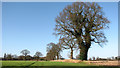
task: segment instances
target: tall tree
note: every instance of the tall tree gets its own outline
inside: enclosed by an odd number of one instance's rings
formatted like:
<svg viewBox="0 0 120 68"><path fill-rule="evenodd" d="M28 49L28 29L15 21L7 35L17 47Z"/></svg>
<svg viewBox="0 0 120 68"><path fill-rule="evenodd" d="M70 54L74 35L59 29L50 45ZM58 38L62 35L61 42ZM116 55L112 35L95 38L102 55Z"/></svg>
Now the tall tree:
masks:
<svg viewBox="0 0 120 68"><path fill-rule="evenodd" d="M30 51L26 49L24 50L23 50L19 53L21 53L25 56L24 59L26 60L27 55L31 52Z"/></svg>
<svg viewBox="0 0 120 68"><path fill-rule="evenodd" d="M56 25L55 29L56 33L55 33L56 35L65 36L71 36L71 35L75 37L78 45L78 47L80 50L80 59L83 60L87 60L87 54L89 49L91 45L92 42L97 43L101 46L106 42L107 42L106 38L102 30L106 28L108 28L108 24L110 23L107 18L103 15L103 13L101 9L102 9L98 4L93 2L94 3L85 2L87 3L81 2L76 2L71 5L69 5L62 10L64 11L60 12L60 13L56 18Z"/></svg>
<svg viewBox="0 0 120 68"><path fill-rule="evenodd" d="M71 50L70 54L70 58L73 59L73 52L74 50L77 46L75 38L71 36L67 36L69 37L64 37L59 39L59 42L60 44L63 49L70 49Z"/></svg>

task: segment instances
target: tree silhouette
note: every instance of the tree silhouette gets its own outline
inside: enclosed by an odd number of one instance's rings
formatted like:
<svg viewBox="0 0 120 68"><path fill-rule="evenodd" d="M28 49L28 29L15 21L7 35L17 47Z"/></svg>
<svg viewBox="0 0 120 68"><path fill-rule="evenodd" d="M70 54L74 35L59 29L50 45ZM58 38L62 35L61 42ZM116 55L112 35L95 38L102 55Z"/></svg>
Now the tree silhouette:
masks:
<svg viewBox="0 0 120 68"><path fill-rule="evenodd" d="M40 58L41 55L42 57L42 53L38 51L37 51L34 56L35 58L36 56L37 60Z"/></svg>
<svg viewBox="0 0 120 68"><path fill-rule="evenodd" d="M110 23L107 18L103 15L103 13L101 9L102 9L98 4L93 2L94 3L85 2L87 3L81 2L76 2L71 5L69 5L63 9L63 11L57 16L55 20L56 20L55 34L63 37L69 36L73 35L71 36L75 37L76 41L77 41L78 47L80 50L80 59L83 60L87 60L87 54L90 47L92 43L97 43L101 46L106 42L107 42L106 38L102 30L106 28L108 28L108 23Z"/></svg>
<svg viewBox="0 0 120 68"><path fill-rule="evenodd" d="M30 51L26 49L24 50L23 50L19 53L21 53L25 56L24 59L26 60L27 55L31 52Z"/></svg>
<svg viewBox="0 0 120 68"><path fill-rule="evenodd" d="M7 56L6 52L5 54L4 52L4 58L6 61Z"/></svg>

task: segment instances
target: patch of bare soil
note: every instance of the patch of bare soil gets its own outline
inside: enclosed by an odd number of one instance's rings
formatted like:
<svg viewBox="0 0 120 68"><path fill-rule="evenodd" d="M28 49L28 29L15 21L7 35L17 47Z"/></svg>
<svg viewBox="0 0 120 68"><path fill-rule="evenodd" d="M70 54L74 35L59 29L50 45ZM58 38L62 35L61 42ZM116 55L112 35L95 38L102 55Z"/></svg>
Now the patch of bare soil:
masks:
<svg viewBox="0 0 120 68"><path fill-rule="evenodd" d="M88 64L92 64L100 66L120 66L120 61L85 61L72 59L67 59L63 60L52 60L50 61L60 62L64 62L77 63L84 62Z"/></svg>
<svg viewBox="0 0 120 68"><path fill-rule="evenodd" d="M93 64L101 66L120 66L119 63L119 61L83 61L86 62L89 64Z"/></svg>
<svg viewBox="0 0 120 68"><path fill-rule="evenodd" d="M50 61L62 62L67 62L74 63L78 63L83 62L81 60L77 60L71 59L66 59L64 60L52 60Z"/></svg>

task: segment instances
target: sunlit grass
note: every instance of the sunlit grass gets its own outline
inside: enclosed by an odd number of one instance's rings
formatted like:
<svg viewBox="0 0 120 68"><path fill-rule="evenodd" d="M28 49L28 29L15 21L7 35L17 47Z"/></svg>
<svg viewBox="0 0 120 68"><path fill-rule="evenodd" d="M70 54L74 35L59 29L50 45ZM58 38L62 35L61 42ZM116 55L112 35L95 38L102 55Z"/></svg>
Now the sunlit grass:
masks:
<svg viewBox="0 0 120 68"><path fill-rule="evenodd" d="M118 68L120 67L115 67L101 66L91 65L84 63L86 62L75 63L61 62L45 61L1 61L0 62L2 62L2 68Z"/></svg>
<svg viewBox="0 0 120 68"><path fill-rule="evenodd" d="M88 65L82 62L80 63L71 63L63 62L59 62L45 61L2 61L2 66L87 66L85 65L89 66Z"/></svg>

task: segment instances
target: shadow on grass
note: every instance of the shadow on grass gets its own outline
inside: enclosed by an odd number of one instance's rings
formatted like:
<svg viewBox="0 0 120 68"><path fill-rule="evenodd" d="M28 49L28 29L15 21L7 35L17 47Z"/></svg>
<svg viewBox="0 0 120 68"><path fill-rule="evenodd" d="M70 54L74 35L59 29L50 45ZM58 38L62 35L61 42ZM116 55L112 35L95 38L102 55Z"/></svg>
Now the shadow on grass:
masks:
<svg viewBox="0 0 120 68"><path fill-rule="evenodd" d="M29 67L37 62L38 61L34 62L30 64L29 65L24 67L24 68Z"/></svg>
<svg viewBox="0 0 120 68"><path fill-rule="evenodd" d="M4 66L1 68L120 68L119 66L32 66L28 67L20 66Z"/></svg>

